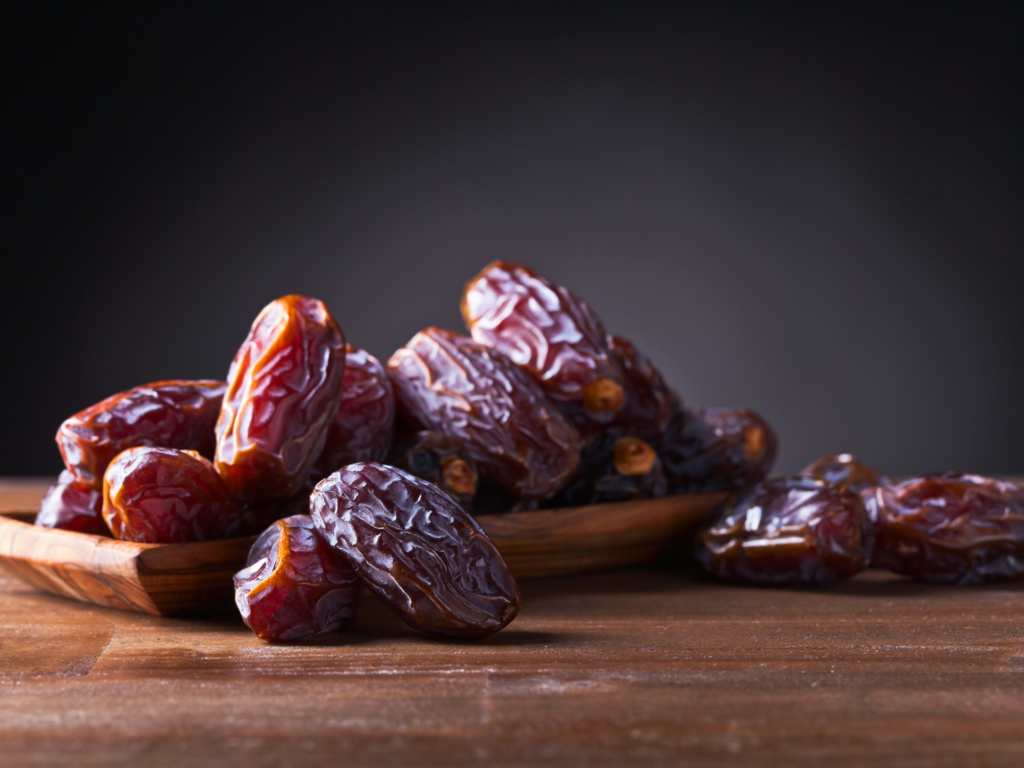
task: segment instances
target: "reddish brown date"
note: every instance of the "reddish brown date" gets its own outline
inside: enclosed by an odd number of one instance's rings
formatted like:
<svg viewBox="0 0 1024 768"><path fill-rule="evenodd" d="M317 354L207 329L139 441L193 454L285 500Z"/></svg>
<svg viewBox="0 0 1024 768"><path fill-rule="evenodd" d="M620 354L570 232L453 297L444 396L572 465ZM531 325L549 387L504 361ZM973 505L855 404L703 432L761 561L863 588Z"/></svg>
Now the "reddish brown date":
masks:
<svg viewBox="0 0 1024 768"><path fill-rule="evenodd" d="M799 474L803 476L842 485L857 493L862 493L888 480L880 476L878 472L857 460L855 456L848 454L837 454L823 457L807 465Z"/></svg>
<svg viewBox="0 0 1024 768"><path fill-rule="evenodd" d="M104 477L103 515L114 537L123 540L144 543L182 543L227 538L238 534L241 526L237 502L232 497L209 461L196 452L164 448L138 447L125 450L111 462Z"/></svg>
<svg viewBox="0 0 1024 768"><path fill-rule="evenodd" d="M859 495L841 486L802 477L791 477L772 480L753 487L733 505L722 509L712 524L698 536L697 559L709 573L724 580L743 583L781 585L804 585L827 584L851 577L866 568L870 559L873 535L866 511Z"/></svg>
<svg viewBox="0 0 1024 768"><path fill-rule="evenodd" d="M328 475L349 463L384 460L391 445L395 414L394 396L385 368L377 358L363 350L348 344L346 350L342 399L336 416L331 423L324 446L316 467L321 477Z"/></svg>
<svg viewBox="0 0 1024 768"><path fill-rule="evenodd" d="M151 446L195 450L212 458L215 445L214 427L220 411L226 386L224 382L207 380L195 381L176 380L147 384L110 397L70 417L58 429L56 440L67 468L79 483L101 491L104 472L114 457L122 451L135 446Z"/></svg>
<svg viewBox="0 0 1024 768"><path fill-rule="evenodd" d="M746 409L716 408L690 408L672 419L659 451L672 493L709 492L747 488L765 478L775 462L778 443L774 432L767 422L754 412Z"/></svg>
<svg viewBox="0 0 1024 768"><path fill-rule="evenodd" d="M319 483L312 497L312 517L319 533L345 556L364 583L409 625L428 632L480 639L503 628L517 615L521 602L520 590L496 548L472 518L452 498L433 485L392 467L373 463L351 464Z"/></svg>
<svg viewBox="0 0 1024 768"><path fill-rule="evenodd" d="M604 327L587 304L564 288L551 283L525 266L498 261L489 265L466 285L462 301L462 313L474 340L498 350L529 372L541 385L548 396L561 404L577 404L591 415L612 415L624 405L623 372L607 348Z"/></svg>
<svg viewBox="0 0 1024 768"><path fill-rule="evenodd" d="M261 311L230 367L227 390L217 425L216 468L233 495L246 502L274 498L286 498L296 493L322 450L330 426L337 413L342 394L346 344L341 330L321 301L291 294L271 303Z"/></svg>
<svg viewBox="0 0 1024 768"><path fill-rule="evenodd" d="M398 406L406 420L418 428L436 431L461 440L484 476L509 493L529 499L547 498L566 485L579 463L579 438L574 428L545 397L537 382L502 354L453 332L430 328L418 334L387 363Z"/></svg>
<svg viewBox="0 0 1024 768"><path fill-rule="evenodd" d="M627 433L651 443L657 443L662 440L673 417L683 411L682 399L666 384L661 374L648 358L627 339L621 336L609 335L607 341L609 349L623 370L626 396L625 404L615 418L615 423Z"/></svg>
<svg viewBox="0 0 1024 768"><path fill-rule="evenodd" d="M245 568L234 575L235 601L244 622L262 640L287 641L338 630L353 619L363 585L346 560L318 536L311 518L303 514L276 521L260 535L250 551Z"/></svg>
<svg viewBox="0 0 1024 768"><path fill-rule="evenodd" d="M434 484L450 495L467 511L472 511L473 500L477 491L478 477L475 462L461 440L436 432L427 430L418 432L394 447L388 458L388 463L414 476Z"/></svg>
<svg viewBox="0 0 1024 768"><path fill-rule="evenodd" d="M72 473L66 470L61 473L57 482L47 492L43 499L35 521L36 525L94 535L110 536L110 531L102 515L103 494L89 486L80 484Z"/></svg>
<svg viewBox="0 0 1024 768"><path fill-rule="evenodd" d="M1024 575L1024 488L1017 484L976 475L949 472L922 476L893 485L881 484L874 490L880 517L873 565L930 582L966 584L1015 579Z"/></svg>

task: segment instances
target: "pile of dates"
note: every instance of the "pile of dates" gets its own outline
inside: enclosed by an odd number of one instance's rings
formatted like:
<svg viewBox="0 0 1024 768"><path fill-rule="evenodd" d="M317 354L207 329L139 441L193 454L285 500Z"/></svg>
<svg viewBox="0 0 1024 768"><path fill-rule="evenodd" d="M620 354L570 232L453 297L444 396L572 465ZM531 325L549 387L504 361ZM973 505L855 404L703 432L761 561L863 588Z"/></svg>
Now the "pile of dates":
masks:
<svg viewBox="0 0 1024 768"><path fill-rule="evenodd" d="M700 562L723 579L777 583L822 583L850 575L874 560L902 573L955 581L1009 576L1021 563L1019 518L999 518L997 499L1020 499L1006 483L941 476L916 490L882 482L868 470L844 465L814 467L811 478L765 481L777 455L777 437L764 419L746 409L686 407L649 359L629 339L609 334L587 303L524 266L495 261L465 285L461 306L469 336L433 327L420 331L386 363L350 344L323 302L294 294L274 301L258 315L222 381L163 381L119 393L65 420L56 438L67 469L44 499L36 524L143 543L180 543L259 534L245 569L236 575L236 601L247 624L262 638L281 640L334 630L351 620L364 587L371 590L409 624L426 631L465 637L484 637L511 622L521 602L515 580L473 516L656 498L677 493L730 492L732 500L701 538ZM941 491L965 499L964 515L948 522L951 534L920 534L935 516L923 507ZM1008 530L1000 545L959 546L953 540L997 525L997 517ZM953 573L958 556L969 561L966 571Z"/></svg>
<svg viewBox="0 0 1024 768"><path fill-rule="evenodd" d="M880 475L848 453L821 458L804 468L798 476L764 480L734 497L717 511L711 524L698 535L697 559L708 572L724 580L738 583L792 585L829 584L852 576L871 566L934 583L965 584L1017 579L1024 575L1024 486L978 475L950 472L931 474L899 482Z"/></svg>

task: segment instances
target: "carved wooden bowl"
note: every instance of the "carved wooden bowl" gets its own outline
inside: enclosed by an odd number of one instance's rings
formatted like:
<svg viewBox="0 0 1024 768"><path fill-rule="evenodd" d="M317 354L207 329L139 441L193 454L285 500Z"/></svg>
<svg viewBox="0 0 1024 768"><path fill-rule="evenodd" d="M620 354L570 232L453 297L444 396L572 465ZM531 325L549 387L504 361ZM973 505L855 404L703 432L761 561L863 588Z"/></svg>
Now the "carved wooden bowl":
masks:
<svg viewBox="0 0 1024 768"><path fill-rule="evenodd" d="M233 574L242 568L255 536L186 544L139 544L103 537L33 526L35 511L0 512L0 567L39 589L85 602L162 616L179 615L230 604ZM726 493L677 495L653 500L612 503L575 508L480 516L476 519L496 545L517 579L578 573L658 559L687 544L687 535L710 515Z"/></svg>

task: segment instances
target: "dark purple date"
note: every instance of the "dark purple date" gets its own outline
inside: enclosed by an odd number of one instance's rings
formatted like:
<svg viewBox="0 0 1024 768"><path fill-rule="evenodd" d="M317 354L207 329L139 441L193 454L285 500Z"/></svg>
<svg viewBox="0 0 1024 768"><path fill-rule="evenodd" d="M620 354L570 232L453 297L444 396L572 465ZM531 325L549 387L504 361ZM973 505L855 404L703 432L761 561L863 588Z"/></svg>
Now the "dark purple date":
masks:
<svg viewBox="0 0 1024 768"><path fill-rule="evenodd" d="M399 407L405 419L419 429L439 432L461 440L486 479L513 495L529 499L548 498L567 484L579 464L579 438L575 429L546 398L537 383L504 355L458 334L432 327L416 335L405 347L396 351L387 365Z"/></svg>
<svg viewBox="0 0 1024 768"><path fill-rule="evenodd" d="M364 583L409 625L428 632L479 639L500 630L515 618L522 602L518 586L493 543L473 520L452 498L435 486L395 468L373 463L362 463L347 466L319 483L312 497L312 518L320 534L348 560Z"/></svg>
<svg viewBox="0 0 1024 768"><path fill-rule="evenodd" d="M315 467L321 478L348 464L369 461L383 461L391 445L395 414L395 405L393 391L384 366L376 357L350 344L346 348L342 399L336 415L330 425L325 444Z"/></svg>

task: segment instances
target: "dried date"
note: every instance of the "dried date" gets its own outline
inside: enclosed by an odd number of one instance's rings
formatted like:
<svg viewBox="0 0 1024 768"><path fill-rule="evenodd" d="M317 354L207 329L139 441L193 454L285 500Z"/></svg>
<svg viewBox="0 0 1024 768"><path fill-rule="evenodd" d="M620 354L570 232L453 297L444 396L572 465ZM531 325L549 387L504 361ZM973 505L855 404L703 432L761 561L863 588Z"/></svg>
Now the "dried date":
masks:
<svg viewBox="0 0 1024 768"><path fill-rule="evenodd" d="M842 485L857 493L861 493L874 487L886 480L878 472L859 461L852 454L837 454L823 457L807 465L799 474L803 476Z"/></svg>
<svg viewBox="0 0 1024 768"><path fill-rule="evenodd" d="M388 367L399 409L407 421L420 429L433 430L461 440L486 479L513 495L529 499L544 499L566 486L579 464L579 436L573 427L545 397L538 384L504 355L458 334L431 327L421 332L391 357Z"/></svg>
<svg viewBox="0 0 1024 768"><path fill-rule="evenodd" d="M605 461L589 471L580 471L566 489L545 503L545 507L575 507L602 503L657 498L667 494L667 482L657 453L651 445L636 437L627 436L615 439Z"/></svg>
<svg viewBox="0 0 1024 768"><path fill-rule="evenodd" d="M408 439L395 446L389 455L387 463L439 487L451 496L467 511L472 511L473 500L477 491L478 477L475 462L461 440L438 432L426 430L417 432Z"/></svg>
<svg viewBox="0 0 1024 768"><path fill-rule="evenodd" d="M273 641L289 641L340 629L353 618L363 586L348 561L317 535L312 519L304 515L296 515L275 522L260 535L251 549L245 567L234 576L235 600L244 622L261 639Z"/></svg>
<svg viewBox="0 0 1024 768"><path fill-rule="evenodd" d="M844 487L804 477L790 477L768 481L752 488L734 504L721 509L710 526L698 535L697 559L708 572L724 580L751 584L796 585L827 584L851 577L866 568L871 556L873 532L860 496Z"/></svg>
<svg viewBox="0 0 1024 768"><path fill-rule="evenodd" d="M498 350L529 372L552 400L569 407L570 416L577 419L577 405L583 409L579 415L606 418L620 410L625 400L622 369L607 348L605 331L598 317L585 302L564 288L551 283L525 266L497 261L489 265L467 284L462 299L462 314L474 340Z"/></svg>
<svg viewBox="0 0 1024 768"><path fill-rule="evenodd" d="M622 336L608 335L607 340L608 348L623 370L626 396L624 406L616 416L615 423L628 434L655 444L663 439L672 418L683 411L682 399L666 384L660 372L651 362L632 342Z"/></svg>
<svg viewBox="0 0 1024 768"><path fill-rule="evenodd" d="M295 495L321 452L341 400L345 362L345 341L341 330L322 301L292 294L272 302L261 311L230 367L227 390L217 425L216 468L233 495L247 502Z"/></svg>
<svg viewBox="0 0 1024 768"><path fill-rule="evenodd" d="M754 412L747 409L715 408L689 408L672 419L659 451L672 493L708 492L745 489L766 477L775 461L778 443L774 432L767 422Z"/></svg>
<svg viewBox="0 0 1024 768"><path fill-rule="evenodd" d="M312 497L312 517L319 533L345 556L364 583L409 625L428 632L471 638L482 638L505 627L518 613L521 601L519 588L496 548L476 523L452 498L435 486L395 468L373 463L362 463L347 466L319 483Z"/></svg>
<svg viewBox="0 0 1024 768"><path fill-rule="evenodd" d="M110 536L110 531L102 515L103 494L89 486L81 484L71 472L64 470L56 483L48 490L41 503L40 510L35 521L36 525L94 535Z"/></svg>
<svg viewBox="0 0 1024 768"><path fill-rule="evenodd" d="M103 475L108 465L121 451L138 446L164 447L197 451L209 457L213 456L215 441L214 427L220 411L226 386L224 382L207 380L193 381L176 380L147 384L110 397L70 417L58 429L56 440L66 466L79 484L88 486L98 491L102 489Z"/></svg>
<svg viewBox="0 0 1024 768"><path fill-rule="evenodd" d="M103 516L115 538L142 543L182 543L227 538L238 534L241 527L237 501L232 497L209 461L196 452L164 448L138 447L121 452L109 465L104 477Z"/></svg>
<svg viewBox="0 0 1024 768"><path fill-rule="evenodd" d="M335 417L331 423L323 449L316 465L317 472L323 477L348 464L369 461L380 461L385 458L391 445L395 414L394 395L385 368L377 358L363 350L348 344L346 349L342 399Z"/></svg>
<svg viewBox="0 0 1024 768"><path fill-rule="evenodd" d="M879 515L876 551L873 564L907 576L938 583L968 584L1020 578L1024 571L1024 486L978 475L947 472L918 477L893 485L883 483L874 489Z"/></svg>

